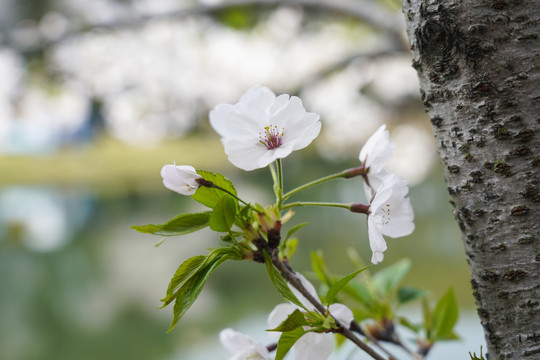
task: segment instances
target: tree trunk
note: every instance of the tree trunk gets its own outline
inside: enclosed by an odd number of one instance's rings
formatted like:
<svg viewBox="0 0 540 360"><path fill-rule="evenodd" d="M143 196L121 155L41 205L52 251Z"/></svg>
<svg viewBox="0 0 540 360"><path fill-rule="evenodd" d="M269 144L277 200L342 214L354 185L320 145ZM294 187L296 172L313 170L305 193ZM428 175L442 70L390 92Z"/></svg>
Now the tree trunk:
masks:
<svg viewBox="0 0 540 360"><path fill-rule="evenodd" d="M417 70L424 105L433 125L439 154L445 169L445 176L455 217L461 229L472 280L473 293L488 344L488 359L540 359L540 265L539 226L539 141L537 126L540 120L539 70L540 66L539 45L540 2L536 0L484 0L474 1L452 0L404 0L404 10L413 58L413 67Z"/></svg>

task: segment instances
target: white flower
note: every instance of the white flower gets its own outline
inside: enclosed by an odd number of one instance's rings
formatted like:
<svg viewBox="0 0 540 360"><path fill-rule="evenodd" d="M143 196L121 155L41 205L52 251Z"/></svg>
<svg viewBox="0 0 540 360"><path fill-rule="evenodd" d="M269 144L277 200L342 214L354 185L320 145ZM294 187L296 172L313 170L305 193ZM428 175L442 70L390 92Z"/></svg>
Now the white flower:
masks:
<svg viewBox="0 0 540 360"><path fill-rule="evenodd" d="M322 333L308 332L301 337L294 345L295 351L295 360L324 360L328 358L333 351L334 343L334 338L332 333ZM268 324L271 329L275 328L297 309L304 310L297 306L289 303L284 303L278 305L273 309L268 318ZM331 304L329 307L330 314L343 325L348 327L354 319L352 311L346 306L342 304ZM315 306L308 301L299 291L289 284L289 287L301 303L310 311L316 311ZM294 273L301 281L303 286L315 299L319 299L316 291L313 285L301 274Z"/></svg>
<svg viewBox="0 0 540 360"><path fill-rule="evenodd" d="M384 256L383 253L387 247L383 235L394 237L399 237L411 234L415 227L413 222L414 214L409 198L405 198L408 192L407 182L398 175L394 174L388 174L382 179L382 183L377 189L369 207L370 213L368 216L368 230L370 246L373 253L371 261L374 264L381 262Z"/></svg>
<svg viewBox="0 0 540 360"><path fill-rule="evenodd" d="M226 152L231 163L239 168L248 171L264 167L277 159L286 157L293 151L305 148L318 136L321 126L318 114L306 112L299 97L284 94L277 96L268 88L261 86L255 86L246 92L237 104L220 104L213 109L209 115L211 125L220 136Z"/></svg>
<svg viewBox="0 0 540 360"><path fill-rule="evenodd" d="M237 332L230 328L226 328L220 332L220 341L225 348L232 354L231 360L271 360L269 353L265 346L259 343L254 342L252 338L241 333Z"/></svg>
<svg viewBox="0 0 540 360"><path fill-rule="evenodd" d="M378 129L365 143L359 155L359 159L365 168L370 168L367 177L369 184L365 184L364 188L368 201L372 195L372 189L376 189L381 185L382 179L388 174L384 168L386 164L393 155L395 151L396 147L395 143L390 140L390 136L388 130L386 130L386 125L382 124Z"/></svg>
<svg viewBox="0 0 540 360"><path fill-rule="evenodd" d="M165 187L182 195L193 195L200 186L195 180L202 178L192 166L184 165L169 165L164 166L161 171L161 175L163 179L163 183Z"/></svg>

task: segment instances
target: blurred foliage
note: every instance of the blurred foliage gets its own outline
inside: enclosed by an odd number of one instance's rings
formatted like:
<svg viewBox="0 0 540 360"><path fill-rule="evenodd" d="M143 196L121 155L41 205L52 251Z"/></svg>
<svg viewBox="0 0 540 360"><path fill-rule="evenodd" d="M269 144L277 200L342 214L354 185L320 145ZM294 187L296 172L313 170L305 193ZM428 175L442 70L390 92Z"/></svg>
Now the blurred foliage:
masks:
<svg viewBox="0 0 540 360"><path fill-rule="evenodd" d="M227 161L220 144L214 136L197 137L193 136L174 141L168 141L152 147L134 147L116 140L104 137L91 146L75 148L66 148L58 153L46 154L38 157L34 156L4 155L0 156L0 186L4 186L17 184L24 185L33 185L47 183L52 183L61 186L81 186L90 188L99 194L119 196L124 193L132 191L152 192L161 188L161 179L158 172L164 164L173 162L198 164L198 168L220 168Z"/></svg>
<svg viewBox="0 0 540 360"><path fill-rule="evenodd" d="M253 29L259 21L260 13L255 5L248 6L234 7L224 9L219 11L215 13L215 18L224 25L237 30L243 30L245 31Z"/></svg>

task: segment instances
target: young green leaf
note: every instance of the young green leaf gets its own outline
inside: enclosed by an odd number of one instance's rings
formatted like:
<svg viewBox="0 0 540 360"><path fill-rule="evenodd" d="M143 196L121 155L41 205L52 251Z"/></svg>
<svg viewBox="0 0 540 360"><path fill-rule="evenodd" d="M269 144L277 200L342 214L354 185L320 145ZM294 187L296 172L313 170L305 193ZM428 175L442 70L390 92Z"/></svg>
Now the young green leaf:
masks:
<svg viewBox="0 0 540 360"><path fill-rule="evenodd" d="M302 328L303 327L299 327L291 331L283 332L279 339L276 352L276 356L275 360L282 360L296 342L299 338L303 336L307 331Z"/></svg>
<svg viewBox="0 0 540 360"><path fill-rule="evenodd" d="M397 294L397 299L399 304L401 305L406 303L417 299L422 297L426 295L426 291L407 286L402 286L404 287L399 288Z"/></svg>
<svg viewBox="0 0 540 360"><path fill-rule="evenodd" d="M418 333L421 329L422 328L421 325L417 325L412 323L409 319L400 316L398 319L399 323L404 326L416 333Z"/></svg>
<svg viewBox="0 0 540 360"><path fill-rule="evenodd" d="M432 324L433 320L432 319L432 315L431 307L426 297L422 297L422 305L423 323L423 327L426 334L426 338L429 340L432 340L433 327Z"/></svg>
<svg viewBox="0 0 540 360"><path fill-rule="evenodd" d="M411 264L409 259L402 259L394 264L379 271L373 276L373 283L379 294L384 298L390 298L403 278L406 274L410 268Z"/></svg>
<svg viewBox="0 0 540 360"><path fill-rule="evenodd" d="M314 251L311 252L311 261L312 267L315 273L321 282L330 286L331 284L329 272L326 265L321 251L320 250L316 252Z"/></svg>
<svg viewBox="0 0 540 360"><path fill-rule="evenodd" d="M231 228L234 222L235 217L237 208L235 200L229 195L225 195L218 201L210 215L209 224L211 229L217 232L228 232Z"/></svg>
<svg viewBox="0 0 540 360"><path fill-rule="evenodd" d="M452 330L458 319L458 307L453 290L450 288L441 298L436 305L433 315L433 340L443 340L454 339L456 336Z"/></svg>
<svg viewBox="0 0 540 360"><path fill-rule="evenodd" d="M279 248L284 257L289 258L289 259L293 256L296 251L298 244L298 239L296 238L289 238L281 243Z"/></svg>
<svg viewBox="0 0 540 360"><path fill-rule="evenodd" d="M207 257L202 255L198 255L190 258L183 262L177 270L170 282L167 291L165 298L160 300L164 303L162 307L166 306L176 298L177 292L187 279L189 279L195 272L203 263Z"/></svg>
<svg viewBox="0 0 540 360"><path fill-rule="evenodd" d="M326 304L329 305L332 303L335 297L342 288L357 275L361 272L368 268L369 266L363 268L343 277L334 283L329 289L326 296Z"/></svg>
<svg viewBox="0 0 540 360"><path fill-rule="evenodd" d="M271 281L284 298L288 300L294 304L304 309L305 307L298 299L291 290L288 285L279 272L274 266L271 259L269 254L265 251L263 251L268 274L271 280Z"/></svg>
<svg viewBox="0 0 540 360"><path fill-rule="evenodd" d="M191 197L195 200L208 207L213 209L224 195L227 195L224 191L214 188L210 188L201 186L197 190ZM202 170L197 170L197 173L203 177L206 180L210 181L221 188L228 191L233 194L237 195L236 189L230 180L218 173L214 173ZM236 198L235 201L236 204Z"/></svg>
<svg viewBox="0 0 540 360"><path fill-rule="evenodd" d="M151 224L140 226L131 226L131 228L143 233L148 233L163 236L174 236L187 234L201 229L209 225L210 212L204 212L200 213L196 213L182 214L168 221L167 223L159 225Z"/></svg>
<svg viewBox="0 0 540 360"><path fill-rule="evenodd" d="M227 260L233 259L239 261L242 257L241 253L233 247L225 247L221 248L215 249L206 257L204 262L194 271L190 277L186 279L181 287L176 293L176 300L173 311L173 318L168 332L170 332L198 297L208 278L215 270L220 265Z"/></svg>
<svg viewBox="0 0 540 360"><path fill-rule="evenodd" d="M309 324L304 315L299 309L296 309L279 325L275 328L266 331L271 331L284 332L291 331L301 326L305 326Z"/></svg>
<svg viewBox="0 0 540 360"><path fill-rule="evenodd" d="M308 222L303 222L305 223L301 223L294 226L288 231L285 239L287 240L288 239L296 232L305 226L309 224Z"/></svg>

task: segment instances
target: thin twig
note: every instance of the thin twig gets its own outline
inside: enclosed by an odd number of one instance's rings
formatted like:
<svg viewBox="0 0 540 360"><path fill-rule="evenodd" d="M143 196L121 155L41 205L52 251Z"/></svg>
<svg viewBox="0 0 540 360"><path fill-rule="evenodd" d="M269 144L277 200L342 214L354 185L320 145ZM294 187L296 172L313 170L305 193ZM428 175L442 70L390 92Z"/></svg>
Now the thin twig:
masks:
<svg viewBox="0 0 540 360"><path fill-rule="evenodd" d="M412 350L402 342L400 338L396 335L393 340L394 344L398 345L399 346L416 360L424 360L424 356L415 352Z"/></svg>
<svg viewBox="0 0 540 360"><path fill-rule="evenodd" d="M271 258L274 265L278 270L287 282L297 289L309 302L313 304L318 311L322 314L326 314L327 312L324 306L306 290L299 279L294 274L279 258L277 248L271 252ZM347 338L364 351L376 360L386 360L355 335L350 329L336 320L336 322L342 329L341 334Z"/></svg>
<svg viewBox="0 0 540 360"><path fill-rule="evenodd" d="M355 331L359 333L364 336L370 341L377 347L391 358L394 359L398 359L394 355L387 350L378 340L368 333L367 333L361 329L361 328L357 322L353 321L351 325L351 330Z"/></svg>

